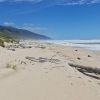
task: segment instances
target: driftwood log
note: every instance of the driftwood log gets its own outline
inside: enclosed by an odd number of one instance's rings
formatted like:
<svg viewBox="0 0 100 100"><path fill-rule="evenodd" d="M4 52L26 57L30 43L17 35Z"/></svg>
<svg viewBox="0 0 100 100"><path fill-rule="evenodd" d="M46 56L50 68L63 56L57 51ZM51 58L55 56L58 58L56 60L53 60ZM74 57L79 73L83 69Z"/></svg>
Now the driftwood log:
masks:
<svg viewBox="0 0 100 100"><path fill-rule="evenodd" d="M72 63L68 63L69 66L74 67L80 71L83 72L92 73L96 74L100 74L100 68L94 68L90 66L79 65L77 64Z"/></svg>
<svg viewBox="0 0 100 100"><path fill-rule="evenodd" d="M51 59L42 57L37 58L33 57L27 57L25 58L31 61L42 63L48 62L58 64L61 62L59 61L61 60L57 59L49 58Z"/></svg>

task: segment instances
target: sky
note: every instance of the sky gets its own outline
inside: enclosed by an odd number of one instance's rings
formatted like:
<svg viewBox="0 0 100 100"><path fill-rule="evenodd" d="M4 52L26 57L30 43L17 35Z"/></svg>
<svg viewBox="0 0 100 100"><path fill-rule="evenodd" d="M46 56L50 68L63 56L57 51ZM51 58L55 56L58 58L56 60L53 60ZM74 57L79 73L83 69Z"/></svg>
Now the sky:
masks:
<svg viewBox="0 0 100 100"><path fill-rule="evenodd" d="M14 27L26 29L31 31L34 32L48 36L54 39L100 39L100 0L0 0L0 25L12 26Z"/></svg>

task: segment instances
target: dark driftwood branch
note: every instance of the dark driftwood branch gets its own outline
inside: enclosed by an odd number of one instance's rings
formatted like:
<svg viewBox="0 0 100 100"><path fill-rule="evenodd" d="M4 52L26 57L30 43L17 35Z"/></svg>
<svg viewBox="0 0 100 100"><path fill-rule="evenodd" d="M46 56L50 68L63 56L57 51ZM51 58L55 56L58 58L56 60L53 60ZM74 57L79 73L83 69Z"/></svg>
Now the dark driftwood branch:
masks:
<svg viewBox="0 0 100 100"><path fill-rule="evenodd" d="M100 68L93 68L89 66L77 65L79 64L68 63L68 65L72 66L70 67L75 67L77 69L82 72L94 73L95 74L100 74Z"/></svg>

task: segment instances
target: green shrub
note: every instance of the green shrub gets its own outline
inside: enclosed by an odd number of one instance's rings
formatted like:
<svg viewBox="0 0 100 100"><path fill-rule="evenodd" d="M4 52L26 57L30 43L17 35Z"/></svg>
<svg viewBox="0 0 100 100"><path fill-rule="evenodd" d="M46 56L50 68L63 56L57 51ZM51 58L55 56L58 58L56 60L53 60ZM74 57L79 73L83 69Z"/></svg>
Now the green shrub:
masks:
<svg viewBox="0 0 100 100"><path fill-rule="evenodd" d="M1 38L0 41L0 46L5 47L4 42Z"/></svg>

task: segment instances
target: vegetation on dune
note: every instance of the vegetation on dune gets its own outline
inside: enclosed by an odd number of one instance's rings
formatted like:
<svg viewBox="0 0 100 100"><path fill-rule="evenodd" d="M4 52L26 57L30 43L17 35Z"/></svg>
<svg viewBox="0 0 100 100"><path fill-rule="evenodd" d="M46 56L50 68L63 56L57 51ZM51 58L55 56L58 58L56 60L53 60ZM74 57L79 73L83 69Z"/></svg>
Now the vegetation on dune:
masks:
<svg viewBox="0 0 100 100"><path fill-rule="evenodd" d="M0 32L0 39L1 39L6 42L12 42L16 39L14 37L6 33Z"/></svg>
<svg viewBox="0 0 100 100"><path fill-rule="evenodd" d="M1 38L0 41L0 46L5 47L4 42Z"/></svg>
<svg viewBox="0 0 100 100"><path fill-rule="evenodd" d="M10 43L17 42L17 39L13 38L15 37L10 36L7 34L0 32L0 46L5 47L4 41L5 42L9 43L12 42Z"/></svg>
<svg viewBox="0 0 100 100"><path fill-rule="evenodd" d="M6 68L10 68L14 70L17 70L17 66L15 65L9 64L9 62L6 66Z"/></svg>

